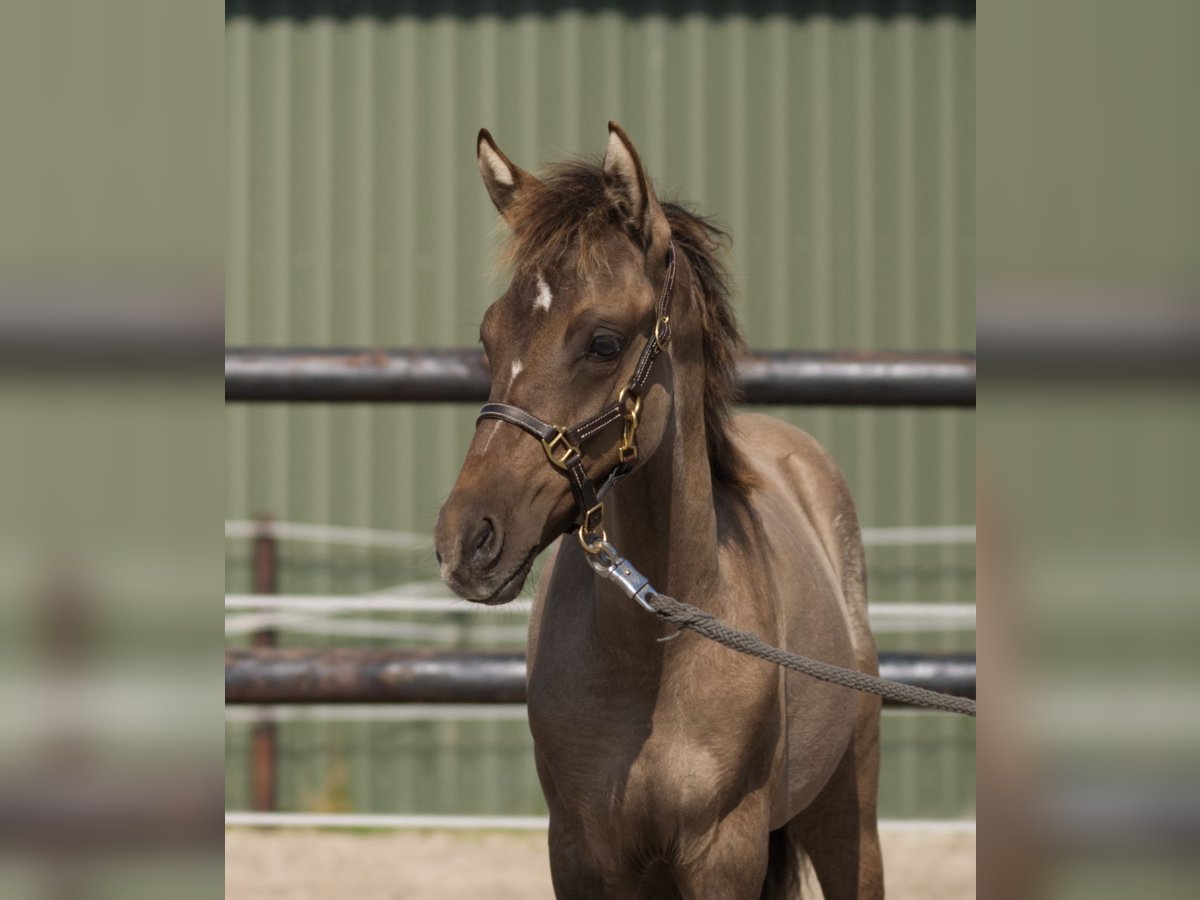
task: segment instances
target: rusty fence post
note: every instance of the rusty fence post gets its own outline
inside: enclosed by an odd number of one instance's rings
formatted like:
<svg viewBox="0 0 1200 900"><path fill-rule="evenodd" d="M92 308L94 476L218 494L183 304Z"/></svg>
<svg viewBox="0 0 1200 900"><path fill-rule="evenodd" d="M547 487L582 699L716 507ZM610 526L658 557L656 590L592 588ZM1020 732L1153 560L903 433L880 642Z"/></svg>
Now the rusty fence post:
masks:
<svg viewBox="0 0 1200 900"><path fill-rule="evenodd" d="M250 754L251 810L256 811L274 811L276 807L277 730L274 721L260 721L255 723L251 737ZM278 546L270 517L259 517L253 542L254 592L258 594L275 594L278 587ZM270 648L277 646L278 638L276 630L268 628L252 632L251 645L256 648Z"/></svg>

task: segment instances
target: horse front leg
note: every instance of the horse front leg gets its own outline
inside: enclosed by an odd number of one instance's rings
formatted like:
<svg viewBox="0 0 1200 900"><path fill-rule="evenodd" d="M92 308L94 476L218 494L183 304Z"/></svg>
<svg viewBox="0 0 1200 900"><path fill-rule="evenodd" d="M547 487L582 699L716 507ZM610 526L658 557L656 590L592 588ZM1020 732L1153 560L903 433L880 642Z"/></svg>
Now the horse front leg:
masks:
<svg viewBox="0 0 1200 900"><path fill-rule="evenodd" d="M596 847L588 844L579 828L568 823L557 822L552 813L549 840L551 877L555 896L559 900L667 900L678 895L652 877L645 867L637 864L612 846Z"/></svg>
<svg viewBox="0 0 1200 900"><path fill-rule="evenodd" d="M737 807L705 834L681 840L677 859L672 869L673 878L684 900L719 900L723 898L759 898L767 873L769 836L769 810L762 792L744 797Z"/></svg>
<svg viewBox="0 0 1200 900"><path fill-rule="evenodd" d="M589 851L580 830L565 822L552 812L549 833L549 856L552 884L556 898L576 900L603 900L606 896L605 885L607 880Z"/></svg>

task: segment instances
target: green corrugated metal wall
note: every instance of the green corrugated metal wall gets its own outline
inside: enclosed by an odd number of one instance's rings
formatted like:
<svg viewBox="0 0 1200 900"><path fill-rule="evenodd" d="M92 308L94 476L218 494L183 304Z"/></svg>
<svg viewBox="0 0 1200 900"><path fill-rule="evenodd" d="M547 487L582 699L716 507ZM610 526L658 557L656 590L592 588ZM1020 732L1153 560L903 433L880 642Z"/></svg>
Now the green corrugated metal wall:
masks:
<svg viewBox="0 0 1200 900"><path fill-rule="evenodd" d="M601 151L609 117L619 120L633 137L662 194L686 199L730 226L734 239L731 264L746 334L753 347L967 349L974 347L974 4L819 4L650 4L633 13L614 3L592 12L570 4L235 3L227 16L228 213L227 338L230 344L317 345L468 345L476 339L478 320L503 283L488 267L498 219L477 177L474 134L486 124L510 157L528 169L565 153ZM228 517L268 512L283 520L430 531L472 431L473 411L463 407L231 407L228 411ZM848 473L865 526L969 524L974 521L974 416L961 411L775 411L820 437ZM973 600L974 547L873 549L872 596L879 600ZM431 560L294 548L283 588L300 591L359 591L436 573ZM245 547L230 544L229 590L246 590ZM962 636L895 639L890 646L959 647ZM905 779L916 783L917 749L901 763Z"/></svg>

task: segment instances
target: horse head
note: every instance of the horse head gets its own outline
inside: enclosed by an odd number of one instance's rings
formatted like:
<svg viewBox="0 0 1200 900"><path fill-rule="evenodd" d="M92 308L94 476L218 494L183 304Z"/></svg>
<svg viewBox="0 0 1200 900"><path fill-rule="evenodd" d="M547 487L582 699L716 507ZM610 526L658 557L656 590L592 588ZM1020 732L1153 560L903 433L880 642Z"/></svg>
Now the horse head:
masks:
<svg viewBox="0 0 1200 900"><path fill-rule="evenodd" d="M443 580L462 597L485 604L505 604L518 594L537 555L581 519L588 528L587 507L596 496L591 485L631 471L652 456L662 442L672 413L666 357L651 374L639 374L667 345L670 318L664 312L675 270L672 230L629 137L612 122L603 164L566 163L538 178L513 164L484 129L477 139L478 166L488 192L508 227L507 256L514 272L508 290L486 310L479 332L491 376L491 391L454 488L440 511L434 538Z"/></svg>

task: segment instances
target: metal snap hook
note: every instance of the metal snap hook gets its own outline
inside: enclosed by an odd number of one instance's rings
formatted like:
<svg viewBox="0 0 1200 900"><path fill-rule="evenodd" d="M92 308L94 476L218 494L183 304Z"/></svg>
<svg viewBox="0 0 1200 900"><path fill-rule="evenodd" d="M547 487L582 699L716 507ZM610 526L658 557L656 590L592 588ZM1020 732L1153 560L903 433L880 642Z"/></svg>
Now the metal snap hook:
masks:
<svg viewBox="0 0 1200 900"><path fill-rule="evenodd" d="M642 399L640 395L631 392L628 386L623 388L618 398L618 402L622 407L624 420L622 441L619 447L619 458L622 463L626 463L636 460L638 456L636 437L639 424L639 418L642 407ZM628 404L632 397L632 407Z"/></svg>

